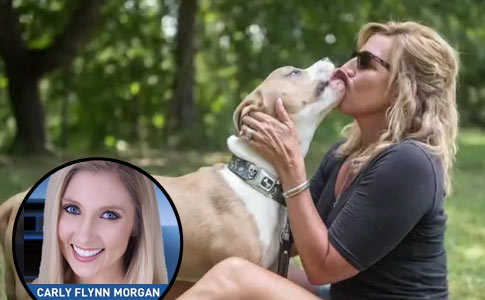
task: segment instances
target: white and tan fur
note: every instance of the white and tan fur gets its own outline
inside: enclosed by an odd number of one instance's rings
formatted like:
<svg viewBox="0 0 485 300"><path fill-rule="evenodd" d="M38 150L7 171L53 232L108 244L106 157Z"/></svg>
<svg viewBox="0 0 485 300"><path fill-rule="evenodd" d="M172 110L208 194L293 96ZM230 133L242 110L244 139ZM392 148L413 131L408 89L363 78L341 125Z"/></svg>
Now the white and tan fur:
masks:
<svg viewBox="0 0 485 300"><path fill-rule="evenodd" d="M4 202L0 207L0 260L3 260L3 270L0 269L0 280L4 283L5 291L0 291L0 298L5 299L16 299L20 300L27 299L32 299L25 290L16 272L13 259L12 244L14 232L13 231L14 224L17 213L22 202L27 193L23 192L13 196Z"/></svg>
<svg viewBox="0 0 485 300"><path fill-rule="evenodd" d="M214 265L225 258L233 256L241 257L267 268L275 267L279 250L279 235L286 221L286 209L281 207L277 202L257 191L229 170L227 165L220 164L210 167L204 167L193 173L175 178L155 176L166 190L174 202L181 219L184 239L182 264L177 279L196 281ZM334 68L333 64L327 60L320 60L308 68L293 74L295 67L283 67L274 71L251 93L243 101L234 111L234 124L238 133L241 117L251 111L261 111L274 116L274 103L279 96L282 100L286 110L295 124L299 136L302 155L306 155L315 130L326 114L337 105L343 95L344 87L342 82L333 82L327 86ZM268 170L276 176L276 171L269 161L265 160L246 140L236 135L231 135L227 141L228 148L233 154Z"/></svg>
<svg viewBox="0 0 485 300"><path fill-rule="evenodd" d="M184 240L182 264L177 279L196 281L214 265L227 257L238 256L270 269L275 266L279 248L279 234L286 220L286 211L274 201L255 190L230 171L225 164L217 164L180 177L171 177L154 176L166 190L175 204L181 220ZM334 66L329 60L320 60L297 75L289 75L295 68L285 67L275 70L251 93L247 96L234 112L234 123L238 133L241 117L253 110L261 111L274 116L274 103L279 96L282 100L285 108L294 122L299 136L302 155L306 155L315 130L326 114L338 104L344 93L344 87L341 81L333 81L323 89L330 79ZM15 294L19 298L28 298L14 270L10 243L15 216L24 197L25 193L15 195L0 207L0 229L6 263L6 281L10 283L8 293ZM244 140L235 134L227 139L228 149L234 154L276 174L275 168ZM174 288L169 293L175 295Z"/></svg>

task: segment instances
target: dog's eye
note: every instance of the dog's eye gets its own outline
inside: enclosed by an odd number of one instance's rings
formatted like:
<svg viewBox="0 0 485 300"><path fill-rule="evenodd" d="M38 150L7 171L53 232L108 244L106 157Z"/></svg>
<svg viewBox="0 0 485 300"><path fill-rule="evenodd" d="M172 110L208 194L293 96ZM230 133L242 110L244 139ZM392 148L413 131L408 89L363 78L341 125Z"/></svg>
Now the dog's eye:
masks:
<svg viewBox="0 0 485 300"><path fill-rule="evenodd" d="M295 76L301 74L301 70L295 69L294 69L287 75L291 76Z"/></svg>

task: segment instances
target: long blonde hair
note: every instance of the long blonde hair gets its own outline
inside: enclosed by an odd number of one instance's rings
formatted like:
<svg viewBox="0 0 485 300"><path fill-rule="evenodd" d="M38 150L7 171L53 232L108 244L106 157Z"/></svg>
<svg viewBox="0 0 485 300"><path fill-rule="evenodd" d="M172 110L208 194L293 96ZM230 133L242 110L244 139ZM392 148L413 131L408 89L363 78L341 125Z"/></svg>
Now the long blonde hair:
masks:
<svg viewBox="0 0 485 300"><path fill-rule="evenodd" d="M366 147L362 147L360 130L356 121L348 125L342 130L347 139L337 150L337 156L350 156L352 169L355 172L359 170L371 159L388 147L409 138L413 139L423 144L441 159L444 172L444 186L447 193L451 192L452 168L457 150L456 137L458 129L458 114L456 104L456 84L459 67L459 62L457 53L436 31L426 26L413 22L390 22L385 24L375 23L369 23L363 26L359 32L357 45L360 49L372 35L381 34L393 38L393 44L389 55L390 73L388 85L388 93L393 87L397 94L386 114L388 126L380 135L378 141Z"/></svg>
<svg viewBox="0 0 485 300"><path fill-rule="evenodd" d="M57 229L62 197L70 180L75 173L82 170L96 173L112 171L116 172L128 191L135 205L136 213L134 236L130 238L124 257L124 265L126 270L125 283L130 284L167 284L167 276L164 253L162 234L158 211L156 196L153 184L146 176L130 167L113 161L103 160L91 160L70 165L59 170L51 176L47 187L44 214L43 243L40 269L38 283L53 284L73 283L73 276L71 268L61 253L58 242Z"/></svg>

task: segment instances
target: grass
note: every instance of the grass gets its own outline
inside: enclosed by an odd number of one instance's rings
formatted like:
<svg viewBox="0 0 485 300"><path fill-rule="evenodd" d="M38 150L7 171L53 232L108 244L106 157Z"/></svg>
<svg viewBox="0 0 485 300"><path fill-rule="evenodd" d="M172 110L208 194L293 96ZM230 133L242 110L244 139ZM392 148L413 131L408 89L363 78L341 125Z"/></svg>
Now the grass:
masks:
<svg viewBox="0 0 485 300"><path fill-rule="evenodd" d="M449 280L451 294L449 299L485 300L485 162L485 132L477 130L468 129L461 132L458 140L460 149L456 161L454 193L446 199L446 207L449 219L446 240L446 245L448 256ZM230 156L228 152L212 152L208 153L195 151L185 152L164 151L163 152L126 153L118 157L134 164L151 173L175 176L193 171L202 166L227 161ZM61 157L17 158L0 156L0 181L2 185L0 192L0 203L9 196L28 188L44 175L48 171L60 164L77 157ZM336 138L325 131L318 131L307 158L307 166L309 174L316 170L322 155ZM0 270L3 262L0 259ZM0 291L4 290L0 285Z"/></svg>
<svg viewBox="0 0 485 300"><path fill-rule="evenodd" d="M449 218L446 243L449 265L449 280L452 299L465 299L472 300L485 299L485 179L485 133L477 130L463 131L459 138L460 149L457 157L455 175L455 191L447 200L446 207Z"/></svg>

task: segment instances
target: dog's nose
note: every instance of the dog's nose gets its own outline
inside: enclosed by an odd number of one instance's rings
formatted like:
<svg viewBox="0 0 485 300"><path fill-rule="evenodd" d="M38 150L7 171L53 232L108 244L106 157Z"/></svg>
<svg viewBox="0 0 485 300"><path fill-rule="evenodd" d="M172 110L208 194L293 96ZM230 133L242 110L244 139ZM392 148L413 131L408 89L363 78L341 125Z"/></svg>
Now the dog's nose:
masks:
<svg viewBox="0 0 485 300"><path fill-rule="evenodd" d="M319 59L321 60L318 62L321 70L324 71L334 71L332 70L336 67L334 65L328 57L324 57L326 58Z"/></svg>
<svg viewBox="0 0 485 300"><path fill-rule="evenodd" d="M329 77L335 68L335 66L327 56L319 61L318 74L319 79L321 79L323 77Z"/></svg>
<svg viewBox="0 0 485 300"><path fill-rule="evenodd" d="M306 70L310 76L311 81L312 80L319 80L328 81L330 77L331 73L335 67L333 63L327 58L323 58L314 63L313 65L306 69Z"/></svg>

